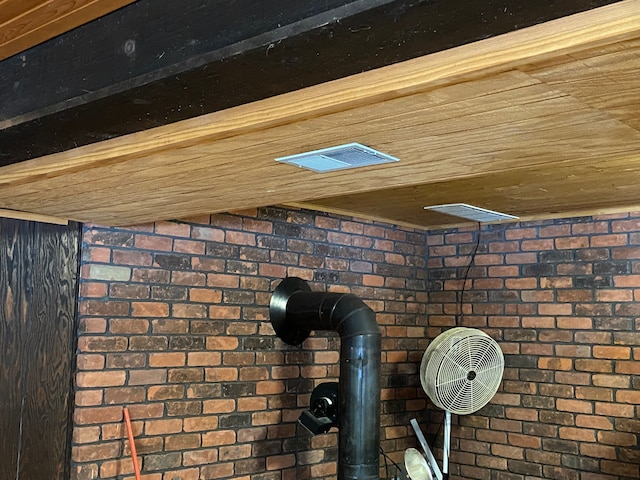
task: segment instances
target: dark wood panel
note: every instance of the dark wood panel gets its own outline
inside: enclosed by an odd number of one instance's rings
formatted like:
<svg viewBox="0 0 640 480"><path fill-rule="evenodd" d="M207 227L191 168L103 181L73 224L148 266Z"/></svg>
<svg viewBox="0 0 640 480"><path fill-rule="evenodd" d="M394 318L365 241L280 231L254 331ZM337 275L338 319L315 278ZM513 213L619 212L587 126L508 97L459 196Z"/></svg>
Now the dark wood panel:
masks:
<svg viewBox="0 0 640 480"><path fill-rule="evenodd" d="M34 479L65 480L69 478L72 372L75 347L75 319L77 300L77 278L79 255L79 225L62 226L0 218L0 399L0 479L30 480Z"/></svg>
<svg viewBox="0 0 640 480"><path fill-rule="evenodd" d="M22 384L24 341L26 326L28 285L28 272L30 268L31 253L29 248L30 228L29 223L13 220L0 220L0 391L0 479L16 479L20 440L20 428L23 393Z"/></svg>
<svg viewBox="0 0 640 480"><path fill-rule="evenodd" d="M67 448L70 429L69 415L72 373L72 354L74 350L74 325L76 298L76 279L78 264L78 230L75 224L67 227L36 223L34 227L34 255L33 274L29 277L33 284L28 314L25 356L24 404L22 426L23 432L21 450L20 479L34 479L63 480L68 478L68 453Z"/></svg>

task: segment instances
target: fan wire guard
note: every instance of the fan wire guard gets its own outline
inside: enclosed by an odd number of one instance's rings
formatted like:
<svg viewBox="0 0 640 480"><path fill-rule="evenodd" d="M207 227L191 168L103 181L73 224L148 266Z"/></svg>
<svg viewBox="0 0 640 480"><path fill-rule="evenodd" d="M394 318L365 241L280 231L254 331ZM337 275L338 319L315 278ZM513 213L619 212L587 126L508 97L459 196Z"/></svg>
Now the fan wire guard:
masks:
<svg viewBox="0 0 640 480"><path fill-rule="evenodd" d="M421 383L426 393L433 403L440 408L458 415L464 415L473 413L485 406L496 393L501 381L504 368L504 356L498 344L487 334L477 329L457 327L440 334L428 347L422 359L420 374Z"/></svg>

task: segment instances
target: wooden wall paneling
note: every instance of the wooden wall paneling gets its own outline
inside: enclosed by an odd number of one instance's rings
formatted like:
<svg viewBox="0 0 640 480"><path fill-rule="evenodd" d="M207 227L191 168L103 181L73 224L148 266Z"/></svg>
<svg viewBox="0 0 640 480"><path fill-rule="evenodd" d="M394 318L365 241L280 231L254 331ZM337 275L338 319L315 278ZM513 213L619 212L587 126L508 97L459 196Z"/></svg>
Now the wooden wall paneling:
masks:
<svg viewBox="0 0 640 480"><path fill-rule="evenodd" d="M0 393L0 479L15 479L18 473L18 463L21 441L21 422L23 401L24 344L27 316L28 277L31 267L29 263L31 256L29 244L23 241L30 236L29 224L20 221L0 219Z"/></svg>
<svg viewBox="0 0 640 480"><path fill-rule="evenodd" d="M33 228L34 254L33 274L29 278L33 283L25 341L29 348L24 350L25 359L23 430L21 452L20 479L31 479L64 480L69 478L69 445L73 355L75 351L75 320L79 230L75 223L67 227L36 223Z"/></svg>
<svg viewBox="0 0 640 480"><path fill-rule="evenodd" d="M30 480L34 479L65 480L69 479L70 439L70 418L73 361L75 350L75 317L77 301L77 281L79 254L79 228L77 224L62 226L8 219L0 219L0 319L0 479Z"/></svg>

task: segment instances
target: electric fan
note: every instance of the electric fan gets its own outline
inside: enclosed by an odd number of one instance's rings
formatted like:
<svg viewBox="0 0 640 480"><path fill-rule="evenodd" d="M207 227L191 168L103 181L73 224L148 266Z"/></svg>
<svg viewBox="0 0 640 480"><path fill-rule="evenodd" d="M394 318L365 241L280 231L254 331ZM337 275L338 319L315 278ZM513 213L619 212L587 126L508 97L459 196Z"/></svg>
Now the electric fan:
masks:
<svg viewBox="0 0 640 480"><path fill-rule="evenodd" d="M415 419L410 421L438 480L448 479L448 460L450 448L451 414L466 415L478 411L490 401L499 387L504 369L504 356L497 342L484 332L473 328L455 327L442 333L430 343L423 356L420 371L420 378L422 386L430 400L438 407L445 410L443 468L441 472ZM419 475L409 474L415 480L426 478Z"/></svg>
<svg viewBox="0 0 640 480"><path fill-rule="evenodd" d="M471 414L485 406L495 394L500 384L504 368L504 357L497 343L487 334L477 329L457 327L440 334L428 347L423 356L420 371L420 377L423 388L428 396L435 405L444 410L459 415Z"/></svg>

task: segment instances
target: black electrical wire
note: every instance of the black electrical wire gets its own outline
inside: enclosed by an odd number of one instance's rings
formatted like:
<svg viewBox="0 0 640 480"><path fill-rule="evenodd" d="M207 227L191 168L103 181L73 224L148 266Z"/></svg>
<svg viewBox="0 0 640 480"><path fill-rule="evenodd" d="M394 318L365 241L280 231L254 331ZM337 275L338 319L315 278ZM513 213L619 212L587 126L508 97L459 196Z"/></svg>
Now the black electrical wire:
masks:
<svg viewBox="0 0 640 480"><path fill-rule="evenodd" d="M444 415L443 418L439 425L438 429L435 435L434 435L430 446L429 446L432 451L434 450L435 444L440 433L442 429L444 422Z"/></svg>
<svg viewBox="0 0 640 480"><path fill-rule="evenodd" d="M384 457L385 461L385 466L387 465L387 461L390 461L395 467L397 471L398 476L402 471L398 464L384 452L384 451L381 445L379 449L381 455ZM389 477L388 470L387 468L386 472L386 476Z"/></svg>
<svg viewBox="0 0 640 480"><path fill-rule="evenodd" d="M296 444L295 453L295 459L296 479L300 479L299 470L299 423L297 420L295 423L295 446Z"/></svg>
<svg viewBox="0 0 640 480"><path fill-rule="evenodd" d="M481 223L478 222L478 226L476 242L471 258L466 268L460 296L459 301L458 315L456 316L455 323L455 327L459 326L461 318L463 314L463 300L467 281L469 275L470 269L474 262L479 248L480 243L481 229Z"/></svg>

